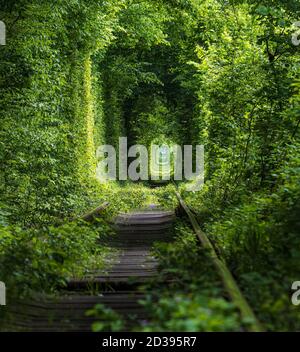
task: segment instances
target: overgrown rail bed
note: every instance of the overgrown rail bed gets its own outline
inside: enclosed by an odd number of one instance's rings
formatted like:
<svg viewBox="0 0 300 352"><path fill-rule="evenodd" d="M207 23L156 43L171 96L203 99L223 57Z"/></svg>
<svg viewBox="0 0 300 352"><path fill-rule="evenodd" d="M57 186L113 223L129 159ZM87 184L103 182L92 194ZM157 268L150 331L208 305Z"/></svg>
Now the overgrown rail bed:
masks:
<svg viewBox="0 0 300 352"><path fill-rule="evenodd" d="M104 245L113 250L114 255L106 261L106 269L94 272L82 279L75 279L69 280L67 288L62 291L60 296L54 297L36 294L34 299L17 302L11 307L9 318L6 323L7 331L91 331L93 324L101 324L102 328L112 329L105 319L123 319L121 330L139 329L143 326L147 326L148 314L140 303L147 296L147 283L156 281L157 272L157 259L153 256L152 249L155 242L172 244L174 231L173 226L176 214L184 213L200 241L199 243L207 253L226 289L228 295L240 312L242 318L248 321L248 331L262 331L262 328L223 260L217 255L211 242L202 231L195 217L178 192L175 192L179 202L177 212L162 210L154 205L147 209L126 213L121 213L114 219L112 226L117 233L106 239ZM99 207L81 217L85 222L94 222L109 205L109 203L105 203ZM106 316L103 312L108 312Z"/></svg>

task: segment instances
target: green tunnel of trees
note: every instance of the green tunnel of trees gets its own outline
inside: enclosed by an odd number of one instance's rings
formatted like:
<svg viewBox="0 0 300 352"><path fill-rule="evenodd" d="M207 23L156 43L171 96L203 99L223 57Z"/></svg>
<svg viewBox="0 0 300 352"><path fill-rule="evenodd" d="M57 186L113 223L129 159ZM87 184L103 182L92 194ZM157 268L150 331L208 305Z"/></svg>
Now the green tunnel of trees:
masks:
<svg viewBox="0 0 300 352"><path fill-rule="evenodd" d="M292 25L300 18L299 0L109 0L60 0L56 1L30 0L0 0L0 20L6 24L6 46L0 46L0 278L6 280L17 292L27 287L50 290L82 261L86 262L93 249L97 233L76 225L60 228L57 223L83 212L113 194L118 199L118 191L104 189L95 178L97 146L104 144L118 145L119 136L127 136L131 144L138 143L148 145L156 138L167 138L179 144L205 145L205 185L201 192L183 194L209 236L218 247L258 315L270 330L296 330L300 319L299 310L290 303L291 282L300 280L299 217L300 208L299 153L300 91L299 48L295 43L298 28ZM136 197L143 198L143 189L136 191ZM104 223L99 225L103 232L108 231Z"/></svg>

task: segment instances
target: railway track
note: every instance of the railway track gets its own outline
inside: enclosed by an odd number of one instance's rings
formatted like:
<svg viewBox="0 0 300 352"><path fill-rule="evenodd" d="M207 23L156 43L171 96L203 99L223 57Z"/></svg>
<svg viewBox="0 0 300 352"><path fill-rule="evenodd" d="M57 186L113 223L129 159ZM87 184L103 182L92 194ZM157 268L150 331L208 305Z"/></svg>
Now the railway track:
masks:
<svg viewBox="0 0 300 352"><path fill-rule="evenodd" d="M174 211L160 210L157 206L152 206L147 209L133 212L128 214L122 213L117 216L112 224L116 234L105 241L104 245L114 249L114 259L106 262L107 269L96 271L82 279L74 279L69 281L67 290L60 297L38 297L34 300L19 302L10 308L10 318L5 326L8 331L67 331L71 332L90 331L92 323L100 318L95 318L86 315L86 311L91 309L97 304L102 304L116 312L126 321L125 329L129 330L134 326L140 326L147 318L147 314L139 302L146 294L140 289L146 281L155 280L157 273L157 260L152 256L151 252L154 242L168 242L173 240L173 226L176 216ZM264 331L227 267L225 263L217 254L209 239L201 229L194 215L177 192L179 205L189 220L202 245L207 251L221 278L229 296L239 310L243 318L252 322L249 326L249 331ZM107 203L82 217L87 221L92 221L94 217L98 217L102 210L108 206Z"/></svg>

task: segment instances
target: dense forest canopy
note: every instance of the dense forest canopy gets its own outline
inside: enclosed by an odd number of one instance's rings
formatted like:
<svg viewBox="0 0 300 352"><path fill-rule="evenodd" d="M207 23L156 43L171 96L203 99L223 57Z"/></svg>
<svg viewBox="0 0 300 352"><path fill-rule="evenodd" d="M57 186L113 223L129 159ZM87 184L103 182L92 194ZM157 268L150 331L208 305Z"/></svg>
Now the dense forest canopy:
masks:
<svg viewBox="0 0 300 352"><path fill-rule="evenodd" d="M135 184L120 184L100 185L96 179L96 151L99 145L108 144L118 147L119 137L127 136L131 145L139 143L149 147L153 141L205 146L205 187L199 192L182 192L207 233L225 259L260 319L269 330L297 330L300 317L299 310L290 303L291 282L300 280L299 218L300 208L300 142L300 60L296 22L300 20L300 4L298 0L68 0L49 1L39 0L0 0L0 20L6 24L6 45L0 47L0 279L9 283L17 292L32 288L51 291L82 263L80 271L89 266L91 255L96 256L94 245L100 233L110 232L105 221L92 231L75 223L61 226L62 222L79 214L105 200L111 200L116 210L133 208L148 199L148 191ZM173 204L171 185L159 194L161 202ZM182 292L195 292L197 285L186 284ZM193 294L186 306L186 315L192 314ZM169 296L167 309L172 310L172 296ZM179 262L179 272L183 275L185 265ZM170 328L189 329L174 323ZM197 283L197 279L192 276L189 281ZM161 322L156 327L167 329ZM209 324L202 329L214 329Z"/></svg>

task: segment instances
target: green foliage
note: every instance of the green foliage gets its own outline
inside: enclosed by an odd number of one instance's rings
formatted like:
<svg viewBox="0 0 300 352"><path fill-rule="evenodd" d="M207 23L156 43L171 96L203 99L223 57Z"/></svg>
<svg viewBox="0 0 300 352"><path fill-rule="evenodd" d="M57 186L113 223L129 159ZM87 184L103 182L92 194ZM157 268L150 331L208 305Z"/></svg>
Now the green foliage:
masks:
<svg viewBox="0 0 300 352"><path fill-rule="evenodd" d="M88 62L85 66L74 68L74 60L80 63L96 49L105 46L111 38L112 25L109 20L116 11L111 9L113 5L104 5L109 14L106 14L102 6L102 16L95 10L101 6L99 2L93 2L88 6L82 1L74 1L70 4L63 1L57 2L24 1L22 5L12 2L7 10L1 7L0 15L7 25L7 45L0 48L1 76L0 86L1 98L0 158L2 167L1 174L1 199L11 207L12 220L26 226L36 222L51 222L54 218L70 213L79 199L86 185L79 181L80 159L88 154L88 161L94 158L91 133L94 118L91 105L91 87ZM76 110L78 105L73 105L72 97L82 94L83 113L80 121ZM79 89L84 86L84 95ZM93 43L96 48L89 47ZM77 126L82 128L79 132ZM77 98L76 103L80 104Z"/></svg>
<svg viewBox="0 0 300 352"><path fill-rule="evenodd" d="M169 244L158 244L154 253L159 259L161 278L151 286L146 289L148 290L152 289L153 294L148 296L146 300L142 303L148 310L150 314L150 320L146 322L143 331L237 331L241 329L242 324L238 314L234 306L223 297L224 293L219 279L212 264L197 242L195 234L191 232L187 225L182 222L178 222L176 226L176 241Z"/></svg>
<svg viewBox="0 0 300 352"><path fill-rule="evenodd" d="M164 331L197 332L238 331L240 326L239 323L238 314L234 310L234 306L223 299L212 299L195 293L190 295L179 295L175 294L172 298L163 298L158 301L154 308L154 313L158 322L146 327L143 331Z"/></svg>
<svg viewBox="0 0 300 352"><path fill-rule="evenodd" d="M104 249L99 246L98 242L99 236L103 235L109 232L106 223L99 223L95 229L93 229L85 224L70 223L59 227L49 227L42 229L32 229L24 230L18 227L1 226L0 231L0 257L1 279L5 281L10 290L10 297L21 296L25 296L33 291L42 292L49 292L64 286L68 278L81 277L97 268L101 268L103 264L103 258L106 253Z"/></svg>
<svg viewBox="0 0 300 352"><path fill-rule="evenodd" d="M199 115L195 124L203 127L198 139L206 145L206 184L202 192L195 194L186 194L187 200L197 214L200 221L205 223L206 230L222 253L259 318L269 330L296 330L300 316L289 301L290 286L299 276L299 245L298 241L299 223L297 219L299 211L299 160L298 156L299 132L299 91L292 88L299 77L299 52L291 42L291 23L298 18L299 6L296 2L261 2L249 1L250 7L243 1L235 1L232 8L223 5L218 1L207 1L206 5L214 3L213 7L199 5L198 10L202 15L203 24L207 30L202 33L203 43L196 48L198 59L189 63L197 70L193 82L198 87ZM211 23L212 10L215 20Z"/></svg>
<svg viewBox="0 0 300 352"><path fill-rule="evenodd" d="M258 195L253 199L249 199L242 204L228 209L220 219L208 226L208 231L218 244L236 276L238 277L248 296L250 302L254 305L265 324L270 330L296 330L300 316L298 311L291 304L288 294L292 282L296 281L300 274L299 267L300 254L299 247L299 201L300 197L298 145L291 148L292 156L285 164L285 168L275 176L280 180L280 187L268 196L264 194Z"/></svg>
<svg viewBox="0 0 300 352"><path fill-rule="evenodd" d="M110 183L103 188L101 194L104 199L109 199L110 205L106 215L106 217L111 219L120 212L128 212L136 210L149 208L150 205L155 205L163 209L174 209L177 205L177 199L175 193L175 189L173 185L168 185L168 186L155 189L150 189L147 185L130 183L120 185L116 183Z"/></svg>
<svg viewBox="0 0 300 352"><path fill-rule="evenodd" d="M97 304L94 308L87 311L85 315L94 317L97 321L95 321L92 325L92 331L95 332L108 332L106 331L116 332L124 330L124 322L121 316L117 313L111 309L101 304Z"/></svg>
<svg viewBox="0 0 300 352"><path fill-rule="evenodd" d="M153 101L149 101L149 97L142 97L137 100L130 124L131 132L134 137L133 138L137 143L149 147L153 144L161 145L164 144L174 144L179 138L177 133L179 125L176 120L176 116L170 111L163 100L157 97L153 97ZM149 133L144 133L146 129Z"/></svg>

